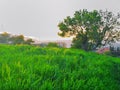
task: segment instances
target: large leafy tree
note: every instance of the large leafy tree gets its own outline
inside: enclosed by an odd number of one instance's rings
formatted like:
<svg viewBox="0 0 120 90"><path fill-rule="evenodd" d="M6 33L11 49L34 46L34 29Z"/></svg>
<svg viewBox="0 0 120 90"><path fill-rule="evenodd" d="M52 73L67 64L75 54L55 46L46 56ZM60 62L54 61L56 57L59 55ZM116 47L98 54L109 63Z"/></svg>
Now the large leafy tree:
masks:
<svg viewBox="0 0 120 90"><path fill-rule="evenodd" d="M97 48L98 47L105 45L110 44L112 43L120 40L120 31L118 30L119 28L119 21L120 15L118 14L116 15L111 12L107 11L108 10L104 11L100 10L100 11L95 10L91 11L87 11L86 9L82 9L84 10L76 11L73 17L68 16L68 17L63 20L63 21L59 23L58 28L59 26L60 32L57 34L63 37L73 37L73 42L72 47L83 49L87 51L89 50L93 50Z"/></svg>

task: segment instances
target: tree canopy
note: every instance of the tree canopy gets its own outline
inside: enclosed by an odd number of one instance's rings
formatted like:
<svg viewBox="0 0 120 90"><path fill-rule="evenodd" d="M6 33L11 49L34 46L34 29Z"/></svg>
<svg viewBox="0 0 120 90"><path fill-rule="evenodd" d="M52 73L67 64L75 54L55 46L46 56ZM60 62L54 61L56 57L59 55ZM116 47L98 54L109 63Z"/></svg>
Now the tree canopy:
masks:
<svg viewBox="0 0 120 90"><path fill-rule="evenodd" d="M120 15L119 13L116 15L111 12L106 10L107 11L97 10L89 11L85 9L84 9L75 12L73 17L67 16L63 21L58 24L59 30L61 31L57 34L63 37L73 37L73 42L72 47L83 49L87 51L89 50L93 50L97 48L98 47L113 43L120 40L119 21Z"/></svg>

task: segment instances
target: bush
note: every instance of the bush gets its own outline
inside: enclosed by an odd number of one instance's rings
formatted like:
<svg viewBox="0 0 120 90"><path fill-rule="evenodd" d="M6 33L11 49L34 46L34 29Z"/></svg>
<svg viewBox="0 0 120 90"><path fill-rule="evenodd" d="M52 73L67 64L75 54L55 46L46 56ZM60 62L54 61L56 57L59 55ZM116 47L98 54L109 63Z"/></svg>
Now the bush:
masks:
<svg viewBox="0 0 120 90"><path fill-rule="evenodd" d="M48 45L45 46L49 47L60 47L57 43L53 42L49 42Z"/></svg>

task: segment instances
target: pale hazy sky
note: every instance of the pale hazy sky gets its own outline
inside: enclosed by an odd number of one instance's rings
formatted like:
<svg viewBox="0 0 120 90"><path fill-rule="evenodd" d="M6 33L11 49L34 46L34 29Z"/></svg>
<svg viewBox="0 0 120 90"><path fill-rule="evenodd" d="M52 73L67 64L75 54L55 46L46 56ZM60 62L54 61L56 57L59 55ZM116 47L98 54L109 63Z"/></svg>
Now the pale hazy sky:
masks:
<svg viewBox="0 0 120 90"><path fill-rule="evenodd" d="M70 16L74 14L75 11L82 9L86 9L91 10L95 9L100 10L98 9L106 10L106 9L110 10L114 12L120 12L120 0L0 0L0 32L4 32L5 31L15 34L23 34L27 36L31 36L39 38L41 40L45 39L49 40L54 39L59 39L57 34L58 32L59 31L57 26L59 22L63 20L66 16Z"/></svg>

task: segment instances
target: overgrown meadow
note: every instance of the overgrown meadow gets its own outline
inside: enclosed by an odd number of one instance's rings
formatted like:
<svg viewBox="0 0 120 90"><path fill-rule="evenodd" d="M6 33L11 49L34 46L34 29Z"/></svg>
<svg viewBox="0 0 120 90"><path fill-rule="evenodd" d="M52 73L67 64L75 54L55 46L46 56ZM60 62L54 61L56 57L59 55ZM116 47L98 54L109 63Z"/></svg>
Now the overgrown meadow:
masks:
<svg viewBox="0 0 120 90"><path fill-rule="evenodd" d="M0 90L119 90L120 88L120 58L114 58L109 56L98 54L94 52L87 52L80 50L74 49L54 48L50 48L48 47L44 48L36 46L22 45L0 45Z"/></svg>

